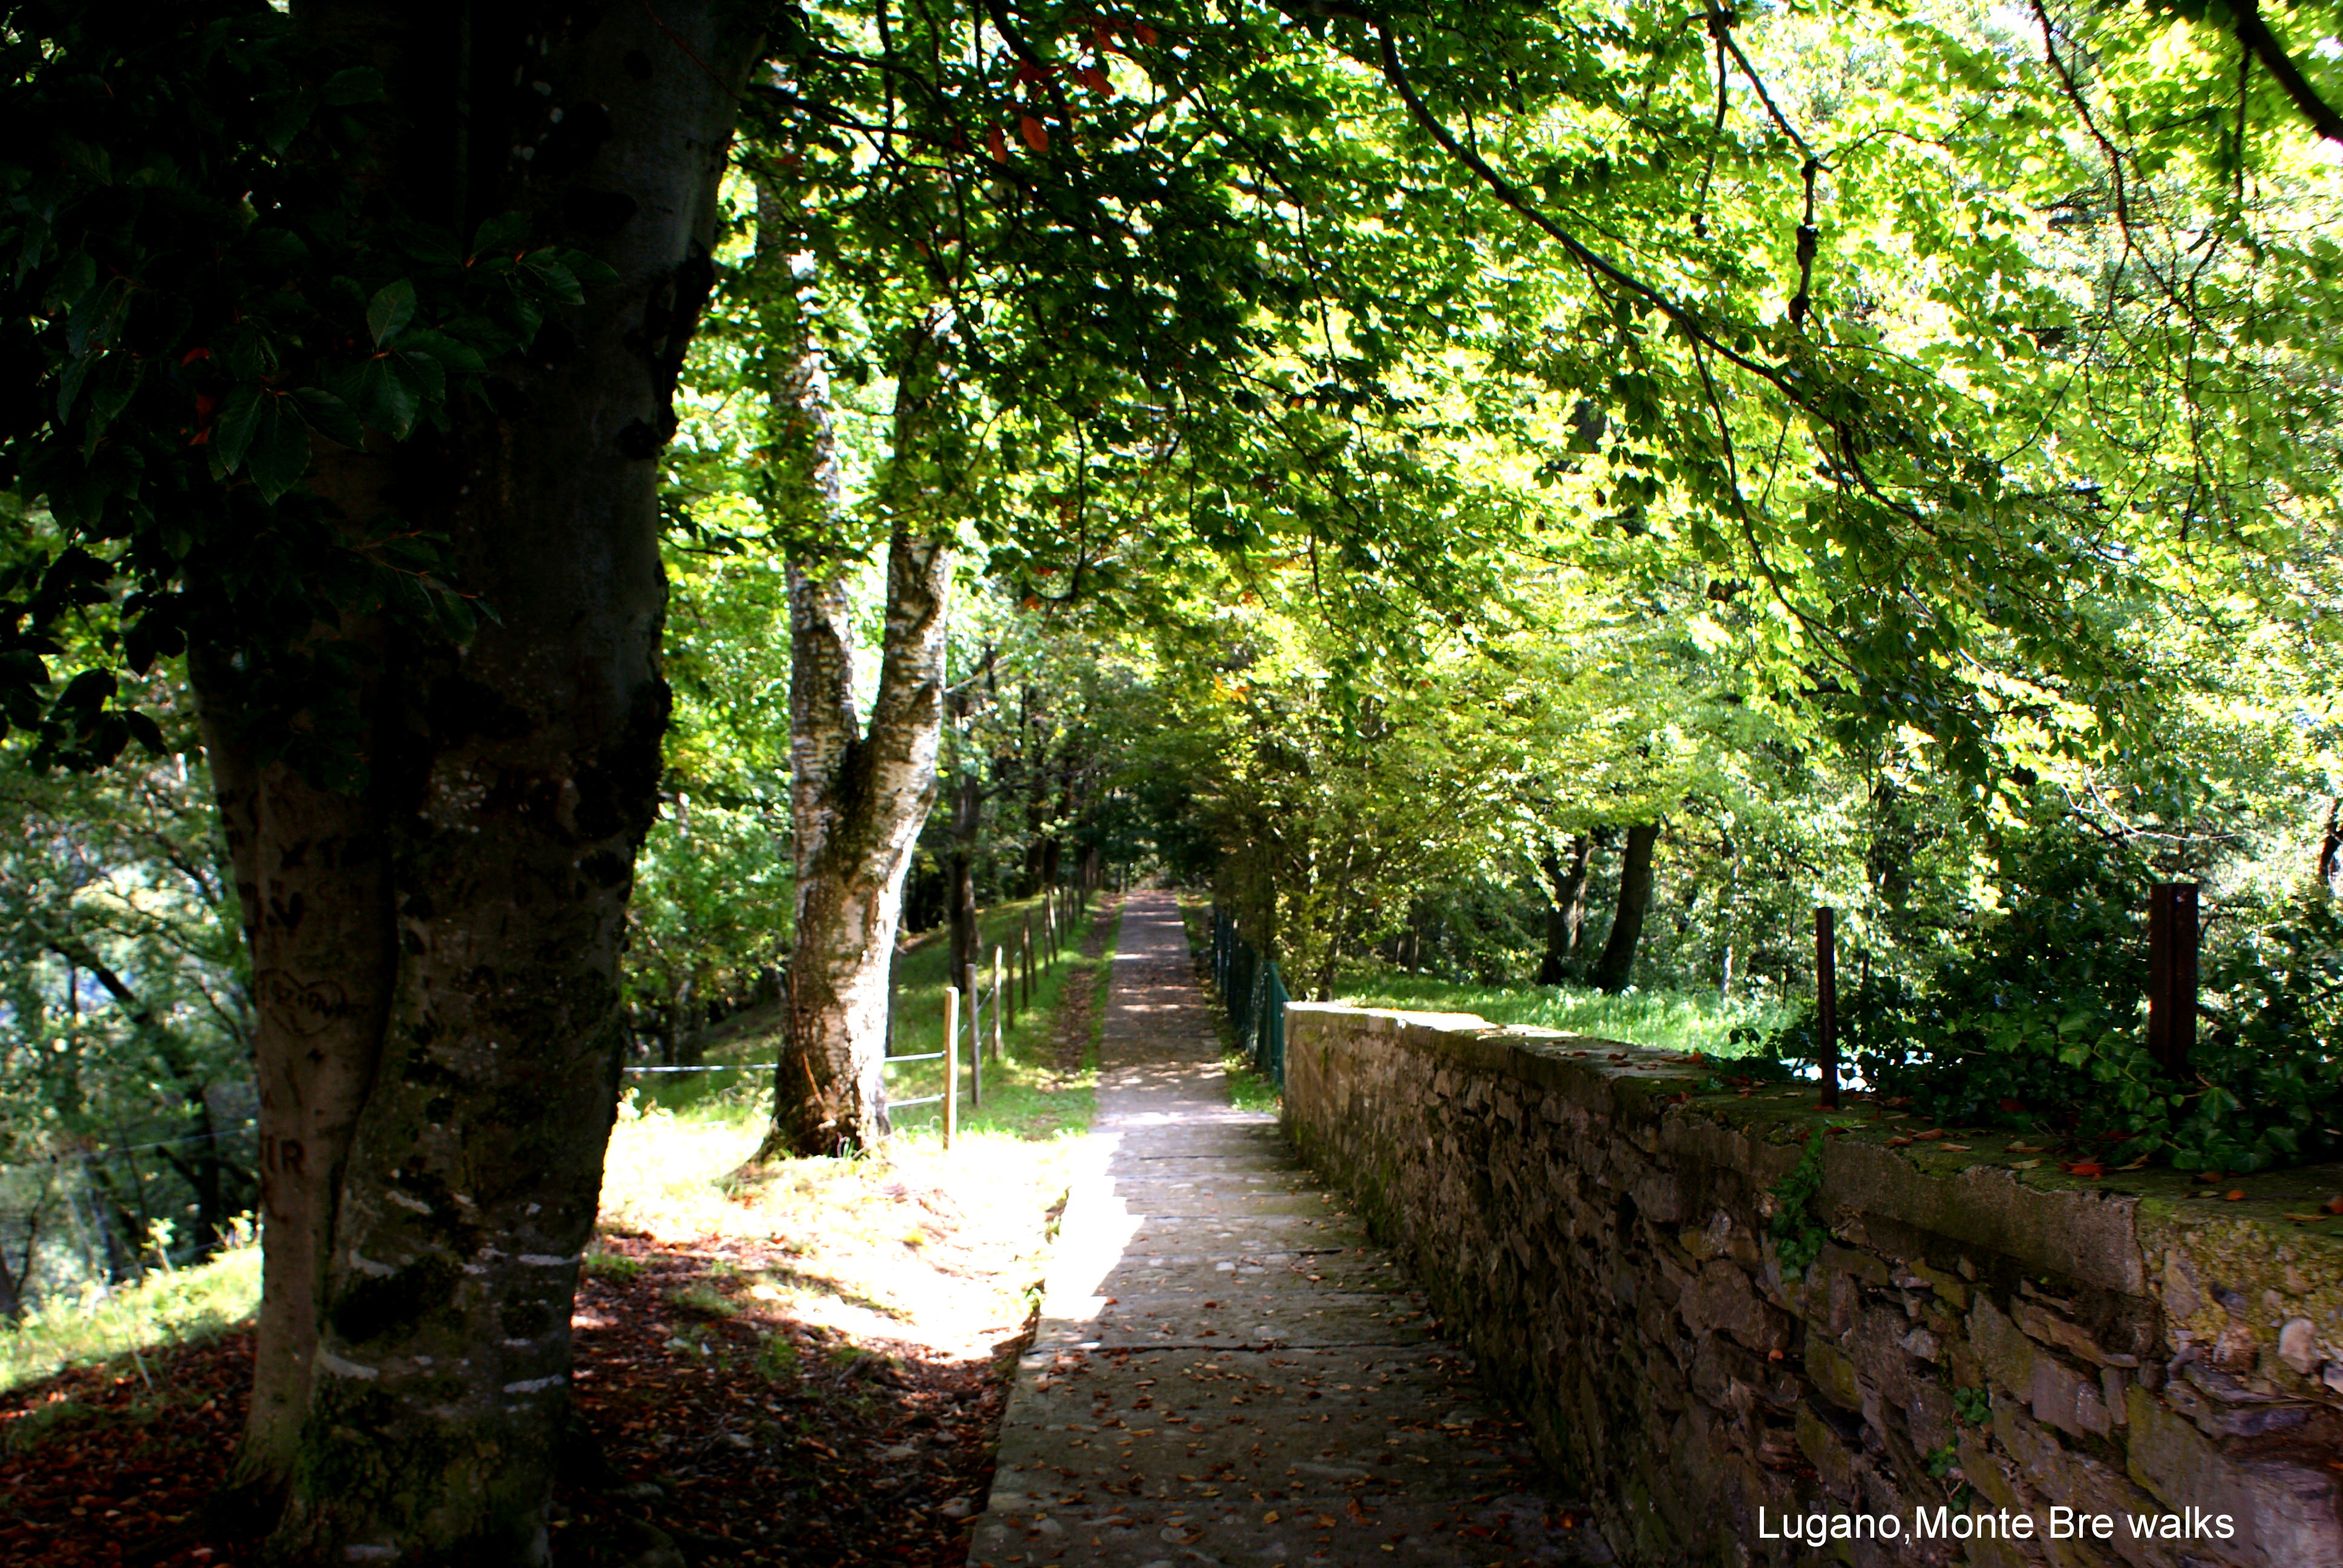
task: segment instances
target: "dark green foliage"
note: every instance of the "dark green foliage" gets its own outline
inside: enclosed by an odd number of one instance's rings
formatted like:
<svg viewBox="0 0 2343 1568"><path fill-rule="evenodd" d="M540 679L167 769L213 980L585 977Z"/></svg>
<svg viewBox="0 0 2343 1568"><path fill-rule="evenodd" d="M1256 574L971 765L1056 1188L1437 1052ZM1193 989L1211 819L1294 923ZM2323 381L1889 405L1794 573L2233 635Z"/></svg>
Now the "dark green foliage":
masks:
<svg viewBox="0 0 2343 1568"><path fill-rule="evenodd" d="M1816 1202L1823 1179L1822 1166L1827 1138L1810 1134L1801 1158L1772 1192L1775 1207L1768 1227L1785 1276L1801 1275L1817 1258L1829 1235L1818 1214Z"/></svg>
<svg viewBox="0 0 2343 1568"><path fill-rule="evenodd" d="M2052 1131L2106 1164L2150 1158L2188 1169L2258 1170L2343 1153L2343 920L2322 900L2260 917L2249 908L2231 912L2246 927L2208 952L2202 974L2202 1014L2186 1076L2175 1079L2146 1050L2146 892L2157 875L2129 843L2087 837L2069 824L2051 823L2016 839L2002 851L1995 909L1956 933L1957 945L1907 975L1890 969L1892 952L1858 954L1840 994L1841 1050L1882 1097L1909 1100L1920 1116L1948 1124ZM1766 1043L1775 1057L1811 1062L1816 1051L1811 1003Z"/></svg>
<svg viewBox="0 0 2343 1568"><path fill-rule="evenodd" d="M357 767L356 693L364 676L344 646L313 638L316 627L383 612L462 641L485 607L453 585L443 543L387 515L357 521L303 489L319 454L446 428L451 399L497 396L489 363L529 345L550 310L573 303L606 271L573 252L532 243L527 218L494 216L461 232L407 209L379 150L398 137L378 74L328 51L269 7L215 1L192 6L11 5L0 59L0 482L55 522L19 529L0 550L0 732L28 731L37 765L103 766L133 740L160 749L156 725L126 703L116 675L194 648L216 656L223 681L240 688L266 755L289 754L319 778L349 777ZM94 625L98 646L67 651L66 628ZM57 686L57 658L85 667Z"/></svg>

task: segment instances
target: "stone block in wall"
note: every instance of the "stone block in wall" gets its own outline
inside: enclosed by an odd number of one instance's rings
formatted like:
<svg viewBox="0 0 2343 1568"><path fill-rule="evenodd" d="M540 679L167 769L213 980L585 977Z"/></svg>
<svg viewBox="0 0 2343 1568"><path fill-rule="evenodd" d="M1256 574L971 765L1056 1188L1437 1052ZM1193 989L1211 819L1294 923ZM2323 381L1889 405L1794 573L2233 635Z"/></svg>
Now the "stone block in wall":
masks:
<svg viewBox="0 0 2343 1568"><path fill-rule="evenodd" d="M1908 1436L1912 1449L1921 1454L1934 1453L1956 1442L1959 1428L1959 1416L1948 1388L1933 1381L1916 1384L1904 1408Z"/></svg>
<svg viewBox="0 0 2343 1568"><path fill-rule="evenodd" d="M1795 1431L1797 1448L1815 1469L1824 1491L1843 1504L1854 1503L1860 1495L1858 1467L1861 1462L1860 1451L1847 1444L1837 1432L1809 1405L1797 1410Z"/></svg>
<svg viewBox="0 0 2343 1568"><path fill-rule="evenodd" d="M1912 1332L1911 1323L1902 1310L1875 1302L1861 1310L1855 1326L1843 1342L1867 1383L1897 1407L1909 1402L1914 1380L1913 1357L1905 1342Z"/></svg>
<svg viewBox="0 0 2343 1568"><path fill-rule="evenodd" d="M1816 1261L1816 1270L1828 1276L1846 1276L1851 1282L1878 1289L1887 1289L1891 1282L1892 1271L1886 1261L1865 1250L1842 1245L1835 1241L1825 1241Z"/></svg>
<svg viewBox="0 0 2343 1568"><path fill-rule="evenodd" d="M1695 1335L1723 1332L1748 1349L1763 1353L1786 1350L1792 1340L1793 1322L1790 1315L1762 1298L1749 1272L1720 1259L1704 1265L1693 1289L1680 1299L1677 1309Z"/></svg>
<svg viewBox="0 0 2343 1568"><path fill-rule="evenodd" d="M2227 1514L2236 1523L2237 1537L2228 1543L2229 1560L2268 1568L2343 1568L2343 1523L2338 1523L2336 1473L2281 1458L2231 1458L2192 1422L2142 1389L2131 1390L2127 1456L2130 1478L2170 1511L2194 1507L2210 1514Z"/></svg>
<svg viewBox="0 0 2343 1568"><path fill-rule="evenodd" d="M1991 1382L2020 1400L2030 1400L2033 1384L2033 1366L2038 1353L2036 1345L1992 1301L1980 1299L1973 1306L1967 1319L1968 1342L1977 1355L1984 1373Z"/></svg>
<svg viewBox="0 0 2343 1568"><path fill-rule="evenodd" d="M1906 1260L1902 1266L1905 1274L1925 1285L1956 1312L1964 1311L1969 1303L1970 1291L1968 1284L1953 1272L1933 1267L1924 1260Z"/></svg>
<svg viewBox="0 0 2343 1568"><path fill-rule="evenodd" d="M2096 1365L2106 1363L2108 1354L2091 1331L2036 1301L2019 1301L2013 1303L2011 1315L2020 1330L2041 1344L2051 1346Z"/></svg>
<svg viewBox="0 0 2343 1568"><path fill-rule="evenodd" d="M1840 1407L1852 1411L1861 1411L1865 1402L1855 1362L1842 1349L1819 1336L1810 1334L1805 1343L1805 1365L1817 1390Z"/></svg>
<svg viewBox="0 0 2343 1568"><path fill-rule="evenodd" d="M2051 1355L2036 1356L2027 1399L2036 1419L2075 1435L2092 1434L2106 1435L2114 1424L2096 1377L2085 1378Z"/></svg>
<svg viewBox="0 0 2343 1568"><path fill-rule="evenodd" d="M1749 1268L1756 1266L1762 1259L1762 1251L1755 1237L1746 1228L1736 1224L1732 1214L1722 1208L1712 1210L1697 1230L1687 1229L1679 1236L1686 1252L1699 1261L1720 1257Z"/></svg>
<svg viewBox="0 0 2343 1568"><path fill-rule="evenodd" d="M1682 1181L1674 1172L1647 1168L1634 1176L1628 1191L1642 1218L1651 1223L1673 1225L1680 1223L1685 1215L1686 1208Z"/></svg>
<svg viewBox="0 0 2343 1568"><path fill-rule="evenodd" d="M1943 1174L1925 1171L1891 1151L1860 1144L1844 1147L1845 1158L1826 1165L1823 1201L1830 1207L1895 1217L1896 1223L2016 1260L2031 1270L2054 1272L2091 1287L2139 1293L2147 1275L2135 1234L2136 1201L2118 1194L2039 1189L2018 1181L2015 1171L1989 1164L1970 1164Z"/></svg>
<svg viewBox="0 0 2343 1568"><path fill-rule="evenodd" d="M2177 1568L2177 1559L2164 1543L2138 1538L2124 1522L2127 1515L2161 1513L2163 1508L2122 1473L2095 1455L2066 1444L2051 1430L2014 1405L1997 1407L1993 1428L1996 1440L2009 1455L2038 1515L2053 1502L2082 1513L2114 1517L2118 1523L2111 1541L2094 1543L2068 1554L2084 1563L2120 1562L2162 1568Z"/></svg>

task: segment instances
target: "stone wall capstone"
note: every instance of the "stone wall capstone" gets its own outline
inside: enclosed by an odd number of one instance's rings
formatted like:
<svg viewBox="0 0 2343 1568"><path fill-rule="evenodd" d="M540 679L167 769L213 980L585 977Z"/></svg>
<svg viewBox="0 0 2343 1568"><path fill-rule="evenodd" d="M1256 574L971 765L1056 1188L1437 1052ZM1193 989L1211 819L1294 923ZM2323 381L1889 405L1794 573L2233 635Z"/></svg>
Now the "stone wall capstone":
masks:
<svg viewBox="0 0 2343 1568"><path fill-rule="evenodd" d="M1592 1500L1606 1540L1635 1563L2062 1563L2343 1568L2343 1241L2324 1234L2333 1170L2257 1176L2244 1202L2173 1172L2127 1171L2086 1181L2002 1132L1963 1137L1859 1101L1825 1117L1808 1086L1728 1085L1731 1064L1445 1015L1296 1003L1288 1008L1284 1119L1300 1149L1411 1262L1441 1314L1528 1420L1549 1460ZM1785 1180L1821 1139L1819 1193L1785 1222L1806 1268L1786 1270L1774 1225Z"/></svg>

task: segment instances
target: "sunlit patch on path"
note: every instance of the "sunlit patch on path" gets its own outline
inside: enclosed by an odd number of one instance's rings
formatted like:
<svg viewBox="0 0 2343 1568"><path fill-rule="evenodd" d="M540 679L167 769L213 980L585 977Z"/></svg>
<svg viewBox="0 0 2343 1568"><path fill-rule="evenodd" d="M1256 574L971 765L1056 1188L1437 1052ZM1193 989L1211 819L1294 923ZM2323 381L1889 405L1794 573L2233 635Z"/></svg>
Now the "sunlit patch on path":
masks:
<svg viewBox="0 0 2343 1568"><path fill-rule="evenodd" d="M1519 1428L1487 1403L1463 1353L1442 1342L1403 1274L1294 1160L1272 1117L1228 1103L1212 1024L1194 983L1173 898L1157 892L1127 900L1106 1020L1094 1135L1073 1184L1035 1343L1019 1365L987 1513L978 1520L970 1561L979 1568L1027 1564L1429 1564L1609 1562L1602 1542L1554 1492Z"/></svg>

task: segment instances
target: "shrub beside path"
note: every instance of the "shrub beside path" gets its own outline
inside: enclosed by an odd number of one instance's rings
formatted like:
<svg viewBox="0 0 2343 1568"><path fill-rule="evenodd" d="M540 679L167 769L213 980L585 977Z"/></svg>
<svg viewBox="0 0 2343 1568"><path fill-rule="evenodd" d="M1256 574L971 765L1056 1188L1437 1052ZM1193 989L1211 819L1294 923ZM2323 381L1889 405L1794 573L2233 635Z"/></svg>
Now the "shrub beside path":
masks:
<svg viewBox="0 0 2343 1568"><path fill-rule="evenodd" d="M1296 1161L1272 1117L1229 1103L1214 1025L1196 983L1173 895L1141 891L1126 899L1105 1020L1092 1138L1064 1215L1034 1345L1018 1367L987 1511L972 1523L975 1568L1044 1563L1182 1568L1188 1563L1422 1565L1606 1563L1611 1556L1583 1514L1560 1499L1517 1423L1503 1417L1473 1379L1468 1356L1442 1341L1403 1271Z"/></svg>

